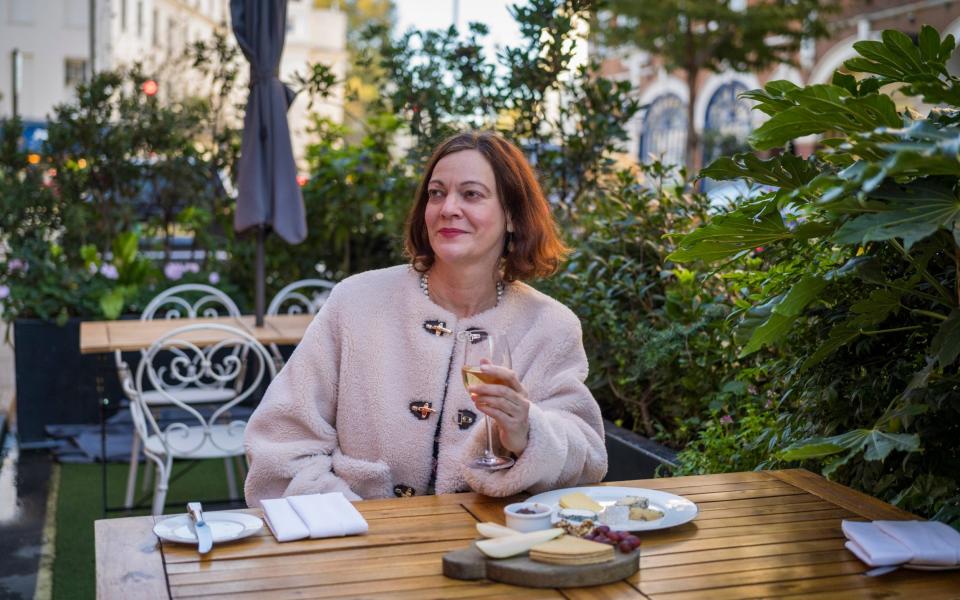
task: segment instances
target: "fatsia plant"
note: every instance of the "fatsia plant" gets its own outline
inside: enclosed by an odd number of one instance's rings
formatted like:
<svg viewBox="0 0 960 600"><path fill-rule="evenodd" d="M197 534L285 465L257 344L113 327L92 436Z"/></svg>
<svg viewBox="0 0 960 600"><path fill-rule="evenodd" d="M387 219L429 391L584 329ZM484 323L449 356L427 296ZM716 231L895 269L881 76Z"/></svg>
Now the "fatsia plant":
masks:
<svg viewBox="0 0 960 600"><path fill-rule="evenodd" d="M958 416L951 401L958 397L957 359L960 354L960 128L960 79L948 72L946 64L956 45L952 35L942 39L932 27L924 26L916 43L903 33L885 30L880 40L855 43L859 56L847 61L829 84L801 87L779 80L746 94L770 118L749 137L754 149L777 152L798 136L821 135L819 149L807 160L785 152L764 160L749 152L715 160L700 175L718 180L744 179L757 187L733 209L684 236L670 259L679 262L700 259L722 264L764 246L771 261L813 248L816 259L764 286L766 294L740 309L741 357L767 348L794 361L785 373L785 393L809 393L814 384L850 394L834 401L850 405L830 422L808 424L803 438L777 453L784 460L822 459L828 476L843 467L862 474L871 469L866 463L886 460L894 450L905 452L904 461L927 460L927 474L948 472L956 483L956 469L935 464L938 440L957 428ZM915 97L935 106L926 116L896 106L892 93ZM860 394L872 384L873 399L879 410L865 409ZM799 348L807 349L802 356L791 356ZM864 390L851 387L856 378Z"/></svg>

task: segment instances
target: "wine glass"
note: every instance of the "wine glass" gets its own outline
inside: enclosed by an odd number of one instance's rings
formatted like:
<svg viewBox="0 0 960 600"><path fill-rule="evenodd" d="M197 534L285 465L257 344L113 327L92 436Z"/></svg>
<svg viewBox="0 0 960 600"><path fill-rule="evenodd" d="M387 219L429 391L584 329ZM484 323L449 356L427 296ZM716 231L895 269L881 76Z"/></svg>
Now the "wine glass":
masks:
<svg viewBox="0 0 960 600"><path fill-rule="evenodd" d="M511 368L511 361L508 342L504 334L477 329L465 331L464 364L462 368L462 374L465 387L481 383L507 385L505 380L493 374L482 372L480 368L484 363ZM486 445L483 455L475 459L470 465L474 468L492 470L506 469L516 462L511 458L497 455L493 453L492 419L484 414L484 420L486 431Z"/></svg>

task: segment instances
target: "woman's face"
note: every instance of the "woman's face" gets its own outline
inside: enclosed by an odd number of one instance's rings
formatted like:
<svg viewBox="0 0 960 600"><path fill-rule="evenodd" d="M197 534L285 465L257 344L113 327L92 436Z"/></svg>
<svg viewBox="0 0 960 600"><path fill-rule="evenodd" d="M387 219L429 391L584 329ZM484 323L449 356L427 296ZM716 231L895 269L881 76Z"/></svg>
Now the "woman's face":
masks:
<svg viewBox="0 0 960 600"><path fill-rule="evenodd" d="M446 156L436 163L428 185L428 196L425 212L425 221L431 246L437 261L451 265L490 264L493 269L502 254L507 219L498 195L494 173L490 164L480 152L475 150L464 150Z"/></svg>

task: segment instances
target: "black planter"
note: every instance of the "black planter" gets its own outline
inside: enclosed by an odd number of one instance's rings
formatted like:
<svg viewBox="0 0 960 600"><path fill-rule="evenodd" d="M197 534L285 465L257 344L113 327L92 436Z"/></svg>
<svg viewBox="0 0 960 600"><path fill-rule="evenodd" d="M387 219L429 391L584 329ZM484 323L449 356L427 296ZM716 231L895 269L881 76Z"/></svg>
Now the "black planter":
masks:
<svg viewBox="0 0 960 600"><path fill-rule="evenodd" d="M669 469L676 466L676 453L670 449L631 431L617 426L608 420L604 420L605 433L608 456L608 472L604 481L619 481L654 478L658 466L669 473Z"/></svg>
<svg viewBox="0 0 960 600"><path fill-rule="evenodd" d="M115 368L112 354L81 355L79 349L79 317L69 320L64 326L38 319L17 319L14 323L17 429L20 442L26 446L39 445L46 441L44 427L54 424L94 424L99 422L99 398L109 398L114 405L122 396Z"/></svg>

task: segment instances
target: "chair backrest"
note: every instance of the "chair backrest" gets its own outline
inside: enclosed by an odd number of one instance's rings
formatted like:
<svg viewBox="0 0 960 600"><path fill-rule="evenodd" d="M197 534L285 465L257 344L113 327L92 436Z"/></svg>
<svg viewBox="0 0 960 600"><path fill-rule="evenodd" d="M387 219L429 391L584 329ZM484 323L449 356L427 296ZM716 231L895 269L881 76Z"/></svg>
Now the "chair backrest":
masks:
<svg viewBox="0 0 960 600"><path fill-rule="evenodd" d="M187 456L203 447L208 440L216 448L226 453L242 450L245 421L232 419L228 424L229 410L245 400L276 374L274 363L268 352L252 335L238 328L220 324L193 324L181 327L167 333L146 349L133 377L124 382L127 394L131 401L131 412L135 428L142 439L157 435L170 455ZM189 403L189 390L204 390L211 387L229 388L236 392L221 403L213 404L205 402L202 411ZM155 391L163 396L169 406L179 409L175 422L161 424L145 399L144 392Z"/></svg>
<svg viewBox="0 0 960 600"><path fill-rule="evenodd" d="M240 317L241 313L235 302L227 295L218 289L204 284L181 284L162 291L151 300L141 314L140 320L169 319L226 316ZM115 363L122 386L125 380L132 378L131 370L122 357L120 350L114 352ZM222 383L212 382L209 388L223 388ZM141 355L146 351L141 350Z"/></svg>
<svg viewBox="0 0 960 600"><path fill-rule="evenodd" d="M165 290L153 298L141 314L140 320L188 318L228 316L242 316L235 302L223 292L214 287L203 284L181 284Z"/></svg>
<svg viewBox="0 0 960 600"><path fill-rule="evenodd" d="M336 283L320 279L304 279L292 283L286 286L275 295L268 306L266 314L270 315L287 314L316 314L320 309Z"/></svg>

